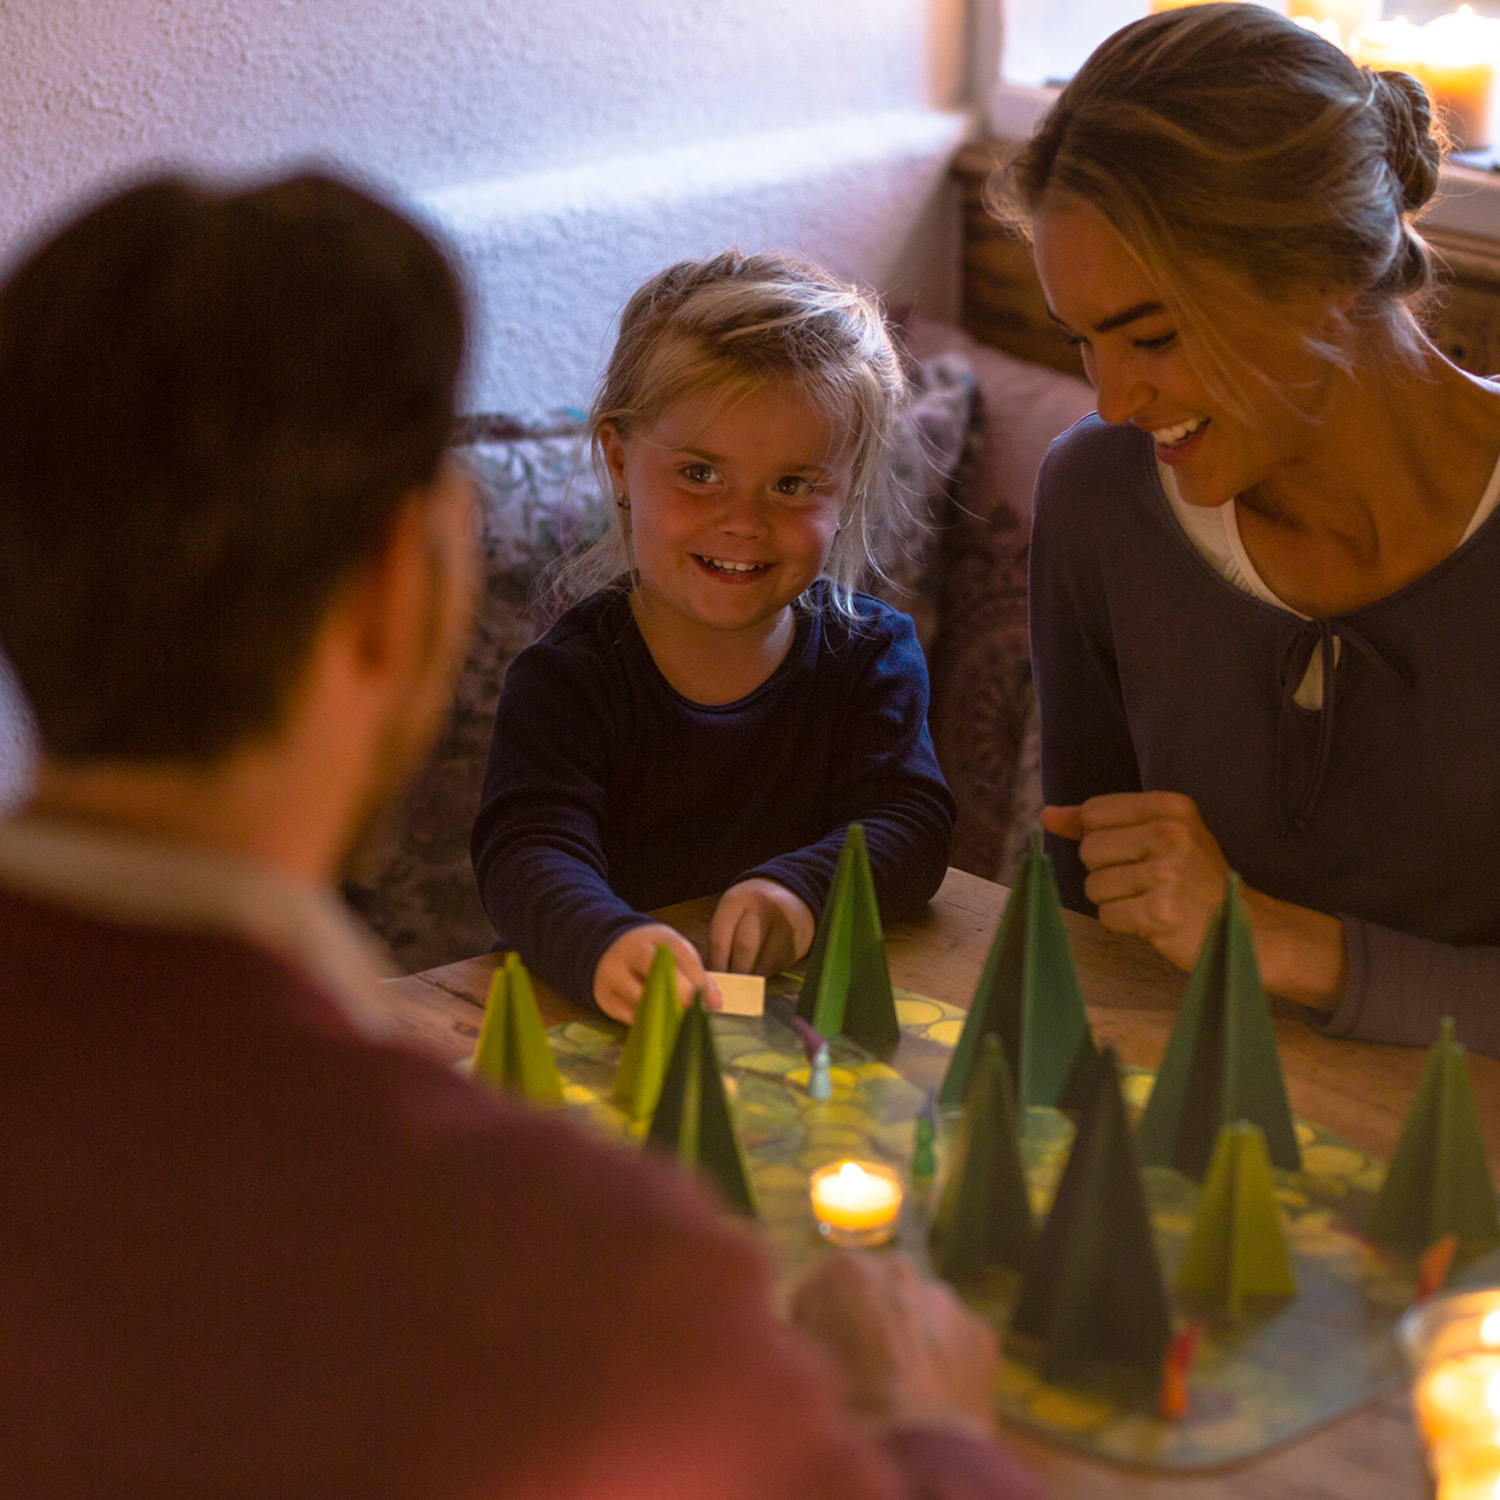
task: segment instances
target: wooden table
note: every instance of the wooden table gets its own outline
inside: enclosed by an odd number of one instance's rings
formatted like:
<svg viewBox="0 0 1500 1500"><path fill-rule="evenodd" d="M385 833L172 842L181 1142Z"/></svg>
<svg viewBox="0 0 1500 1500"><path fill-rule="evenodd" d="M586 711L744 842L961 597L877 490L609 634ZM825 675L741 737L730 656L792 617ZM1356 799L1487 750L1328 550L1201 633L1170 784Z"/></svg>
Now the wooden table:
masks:
<svg viewBox="0 0 1500 1500"><path fill-rule="evenodd" d="M1084 1459L1017 1429L1006 1429L1008 1443L1048 1478L1057 1497L1087 1496L1105 1500L1218 1500L1410 1500L1425 1493L1425 1473L1404 1390L1390 1393L1300 1439L1233 1468L1193 1477L1153 1476ZM1323 1039L1288 1006L1274 1015L1276 1034L1293 1111L1331 1129L1382 1161L1389 1159L1426 1058L1422 1051ZM1096 921L1069 913L1067 918L1085 999L1097 1038L1115 1046L1123 1062L1155 1067L1165 1047L1185 978L1141 942L1107 933ZM1006 889L954 869L922 918L893 925L886 936L892 977L896 985L966 1007L1005 900ZM487 955L391 982L384 987L397 1033L452 1061L471 1052L495 956ZM1471 1056L1471 1072L1493 1174L1500 1178L1500 1062ZM712 900L701 900L670 909L661 915L697 943L705 940ZM549 1025L577 1016L577 1010L543 984L537 996Z"/></svg>

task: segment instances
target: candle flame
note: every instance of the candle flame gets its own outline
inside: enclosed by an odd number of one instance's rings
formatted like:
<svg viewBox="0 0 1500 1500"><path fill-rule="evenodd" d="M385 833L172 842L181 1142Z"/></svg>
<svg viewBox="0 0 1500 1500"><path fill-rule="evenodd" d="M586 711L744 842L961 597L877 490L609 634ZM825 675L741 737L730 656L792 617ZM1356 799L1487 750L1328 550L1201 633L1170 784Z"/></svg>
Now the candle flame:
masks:
<svg viewBox="0 0 1500 1500"><path fill-rule="evenodd" d="M1500 1307L1486 1315L1481 1324L1479 1337L1482 1344L1487 1347L1500 1347Z"/></svg>
<svg viewBox="0 0 1500 1500"><path fill-rule="evenodd" d="M839 1170L840 1179L844 1182L852 1184L863 1181L867 1175L857 1163L851 1160L843 1163Z"/></svg>

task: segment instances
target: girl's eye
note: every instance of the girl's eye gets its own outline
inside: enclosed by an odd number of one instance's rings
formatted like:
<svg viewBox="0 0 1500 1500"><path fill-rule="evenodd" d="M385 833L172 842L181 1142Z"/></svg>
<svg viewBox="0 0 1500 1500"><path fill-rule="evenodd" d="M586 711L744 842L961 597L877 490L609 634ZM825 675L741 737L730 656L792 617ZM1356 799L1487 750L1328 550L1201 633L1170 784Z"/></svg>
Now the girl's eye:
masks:
<svg viewBox="0 0 1500 1500"><path fill-rule="evenodd" d="M815 495L815 487L811 481L803 477L794 475L786 475L778 479L773 486L773 490L780 495L795 498L807 498Z"/></svg>
<svg viewBox="0 0 1500 1500"><path fill-rule="evenodd" d="M1162 352L1172 347L1177 342L1177 334L1175 330L1153 338L1138 339L1133 341L1136 348L1149 352Z"/></svg>
<svg viewBox="0 0 1500 1500"><path fill-rule="evenodd" d="M713 482L716 477L716 471L711 465L703 463L690 463L683 466L680 471L684 478L694 484L708 484Z"/></svg>

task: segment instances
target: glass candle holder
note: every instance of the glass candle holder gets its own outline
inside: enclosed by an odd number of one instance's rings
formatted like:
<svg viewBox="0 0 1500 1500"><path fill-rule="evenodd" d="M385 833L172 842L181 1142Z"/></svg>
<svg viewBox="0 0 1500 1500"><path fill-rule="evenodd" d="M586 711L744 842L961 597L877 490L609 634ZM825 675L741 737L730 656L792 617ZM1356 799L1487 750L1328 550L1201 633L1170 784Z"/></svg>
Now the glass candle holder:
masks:
<svg viewBox="0 0 1500 1500"><path fill-rule="evenodd" d="M902 1188L896 1173L885 1165L867 1161L843 1160L817 1169L811 1174L810 1189L812 1209L819 1233L832 1243L844 1246L872 1246L886 1243L894 1234L902 1199Z"/></svg>
<svg viewBox="0 0 1500 1500"><path fill-rule="evenodd" d="M1435 1485L1436 1500L1500 1500L1500 1288L1438 1298L1418 1305L1403 1319L1400 1332L1403 1345L1417 1372L1412 1399Z"/></svg>

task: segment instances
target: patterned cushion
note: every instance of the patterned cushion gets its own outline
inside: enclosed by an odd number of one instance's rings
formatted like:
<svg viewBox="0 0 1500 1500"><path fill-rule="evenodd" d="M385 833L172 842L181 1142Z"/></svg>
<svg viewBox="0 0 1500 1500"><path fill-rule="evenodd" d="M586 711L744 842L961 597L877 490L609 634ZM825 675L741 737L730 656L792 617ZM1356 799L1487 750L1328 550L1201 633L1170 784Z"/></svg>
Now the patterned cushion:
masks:
<svg viewBox="0 0 1500 1500"><path fill-rule="evenodd" d="M963 498L944 537L941 616L929 656L933 692L930 719L938 757L958 805L952 864L1008 884L1041 805L1037 723L1031 675L1027 613L1027 572L1032 495L1037 472L1052 440L1093 408L1093 392L1085 382L977 343L961 330L914 317L907 326L908 347L929 362L942 353L958 353L970 363L978 383L976 415L959 482Z"/></svg>
<svg viewBox="0 0 1500 1500"><path fill-rule="evenodd" d="M594 481L575 421L554 415L533 422L499 418L472 419L460 450L476 475L482 497L485 584L471 647L458 683L455 707L436 747L404 798L361 854L345 886L345 895L384 938L400 966L417 971L488 950L495 936L475 891L468 850L501 682L509 662L547 627L537 587L564 552L588 543L610 522L611 508ZM964 357L950 354L930 360L914 374L915 396L897 427L894 468L909 497L912 520L877 539L883 579L871 579L872 589L915 616L930 641L940 592L941 522L947 511L949 486L968 430L974 381Z"/></svg>

